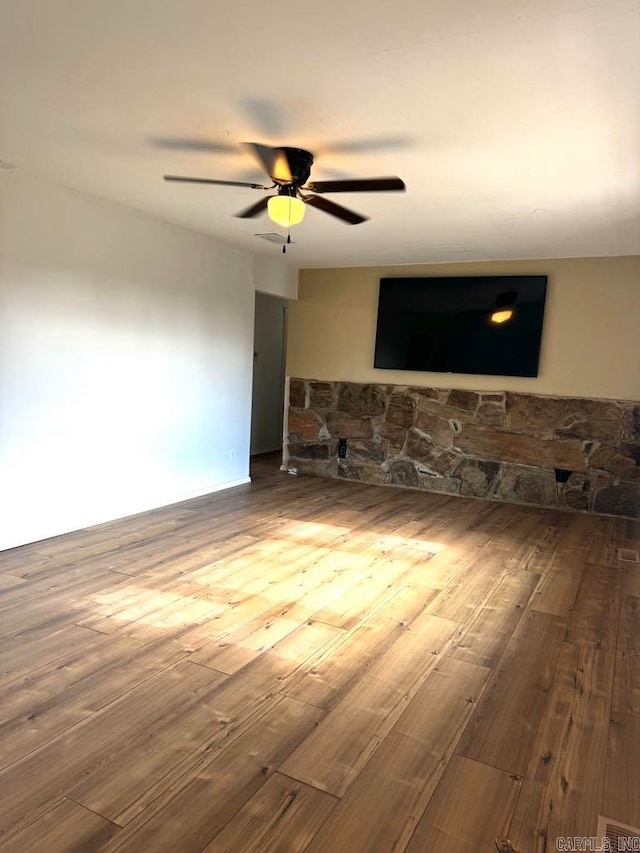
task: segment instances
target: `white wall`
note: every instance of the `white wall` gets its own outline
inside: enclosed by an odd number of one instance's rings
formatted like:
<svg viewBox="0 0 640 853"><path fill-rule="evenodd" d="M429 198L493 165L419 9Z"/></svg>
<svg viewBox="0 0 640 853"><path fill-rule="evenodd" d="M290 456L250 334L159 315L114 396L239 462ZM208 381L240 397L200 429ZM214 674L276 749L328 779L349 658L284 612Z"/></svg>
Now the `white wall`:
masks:
<svg viewBox="0 0 640 853"><path fill-rule="evenodd" d="M262 255L252 257L252 276L255 290L263 293L288 299L296 299L298 294L298 269L284 265L282 257L278 251L278 255L274 257Z"/></svg>
<svg viewBox="0 0 640 853"><path fill-rule="evenodd" d="M248 480L254 301L254 280L287 296L295 296L295 282L286 267L218 244L212 239L111 204L16 173L0 175L0 548L5 548L168 503Z"/></svg>
<svg viewBox="0 0 640 853"><path fill-rule="evenodd" d="M258 454L282 449L285 373L285 362L286 302L273 296L256 292L254 335L254 360L251 427L251 454Z"/></svg>

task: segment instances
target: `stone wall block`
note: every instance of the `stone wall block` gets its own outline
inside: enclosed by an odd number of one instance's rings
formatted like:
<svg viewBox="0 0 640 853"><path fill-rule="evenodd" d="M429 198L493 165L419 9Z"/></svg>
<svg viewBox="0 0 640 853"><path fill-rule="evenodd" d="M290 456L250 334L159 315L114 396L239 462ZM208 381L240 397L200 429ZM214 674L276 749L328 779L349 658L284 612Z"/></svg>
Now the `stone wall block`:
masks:
<svg viewBox="0 0 640 853"><path fill-rule="evenodd" d="M327 443L289 443L289 459L294 458L312 460L326 460L332 457L334 453L332 446Z"/></svg>
<svg viewBox="0 0 640 853"><path fill-rule="evenodd" d="M318 415L311 411L305 411L293 408L290 408L288 412L288 430L289 436L296 436L302 440L317 440L322 422Z"/></svg>
<svg viewBox="0 0 640 853"><path fill-rule="evenodd" d="M387 441L387 457L399 456L402 452L407 438L407 429L393 424L385 423L376 431L379 436Z"/></svg>
<svg viewBox="0 0 640 853"><path fill-rule="evenodd" d="M597 440L606 443L617 443L621 440L623 428L622 420L593 420L587 421L579 421L573 422L570 426L563 428L557 430L557 435L565 437L573 437L582 439Z"/></svg>
<svg viewBox="0 0 640 853"><path fill-rule="evenodd" d="M341 460L340 459L337 470L337 475L342 478L359 481L376 485L381 485L388 482L388 474L381 467L373 465L360 465Z"/></svg>
<svg viewBox="0 0 640 853"><path fill-rule="evenodd" d="M373 430L370 418L364 417L351 416L340 412L329 412L326 416L326 426L332 438L355 439L363 439L372 438L373 434Z"/></svg>
<svg viewBox="0 0 640 853"><path fill-rule="evenodd" d="M573 472L570 476L566 483L559 486L558 490L565 507L578 511L588 511L592 491L590 478L585 474Z"/></svg>
<svg viewBox="0 0 640 853"><path fill-rule="evenodd" d="M452 390L449 395L447 402L448 405L469 412L475 412L480 401L480 394L472 391L456 390Z"/></svg>
<svg viewBox="0 0 640 853"><path fill-rule="evenodd" d="M636 519L640 518L640 483L620 483L619 484L598 490L595 496L593 508L596 513L628 517Z"/></svg>
<svg viewBox="0 0 640 853"><path fill-rule="evenodd" d="M640 466L636 460L640 457L638 445L623 445L618 448L602 445L593 450L588 459L589 467L605 471L626 480L640 480Z"/></svg>
<svg viewBox="0 0 640 853"><path fill-rule="evenodd" d="M428 434L436 444L449 449L453 446L454 432L451 422L447 419L419 408L416 423L416 427L424 433Z"/></svg>
<svg viewBox="0 0 640 853"><path fill-rule="evenodd" d="M478 460L465 459L455 468L454 476L461 479L460 494L467 496L486 497L492 493L501 466L494 462L485 462Z"/></svg>
<svg viewBox="0 0 640 853"><path fill-rule="evenodd" d="M522 394L506 393L507 427L515 431L527 432L535 435L548 434L573 428L579 423L597 420L621 423L621 415L619 407L615 402L572 398L553 398Z"/></svg>
<svg viewBox="0 0 640 853"><path fill-rule="evenodd" d="M409 460L394 460L389 465L389 482L394 485L407 487L418 488L420 483L418 473L413 462Z"/></svg>
<svg viewBox="0 0 640 853"><path fill-rule="evenodd" d="M290 458L288 462L289 469L295 469L298 474L335 478L337 466L335 460L332 459L327 461L306 459Z"/></svg>
<svg viewBox="0 0 640 853"><path fill-rule="evenodd" d="M504 408L501 404L492 402L483 402L480 405L476 413L476 419L480 424L503 428L506 424L506 414Z"/></svg>
<svg viewBox="0 0 640 853"><path fill-rule="evenodd" d="M549 470L513 464L504 464L501 476L496 488L495 495L502 500L509 502L533 504L543 506L554 506L558 504L558 491L553 470Z"/></svg>
<svg viewBox="0 0 640 853"><path fill-rule="evenodd" d="M413 426L415 415L416 405L413 397L407 394L393 394L390 399L389 405L386 414L386 423L402 427L406 429Z"/></svg>
<svg viewBox="0 0 640 853"><path fill-rule="evenodd" d="M430 399L440 404L446 404L451 389L445 389L425 388L417 386L411 386L407 388L407 393L415 396L418 401L426 399Z"/></svg>
<svg viewBox="0 0 640 853"><path fill-rule="evenodd" d="M309 408L316 410L327 410L335 408L337 393L336 384L332 382L314 381L309 381Z"/></svg>
<svg viewBox="0 0 640 853"><path fill-rule="evenodd" d="M452 495L460 495L461 481L457 478L441 476L419 472L419 478L420 488L430 492L442 493Z"/></svg>
<svg viewBox="0 0 640 853"><path fill-rule="evenodd" d="M349 441L347 445L347 459L353 462L363 462L382 463L386 457L386 447L383 441L378 439L369 441L359 440Z"/></svg>
<svg viewBox="0 0 640 853"><path fill-rule="evenodd" d="M433 399L425 398L419 400L419 411L430 413L449 420L456 420L469 423L473 422L475 417L474 412L448 405L447 403L441 403Z"/></svg>
<svg viewBox="0 0 640 853"><path fill-rule="evenodd" d="M386 405L385 395L383 389L377 385L369 384L361 385L353 383L339 383L337 410L355 417L366 415L379 415L384 413Z"/></svg>
<svg viewBox="0 0 640 853"><path fill-rule="evenodd" d="M578 471L586 469L586 460L582 450L582 442L572 439L542 439L524 434L494 430L486 427L472 424L465 424L460 435L456 436L454 443L456 448L465 454L491 461L503 461L548 468L559 468Z"/></svg>
<svg viewBox="0 0 640 853"><path fill-rule="evenodd" d="M460 456L452 451L438 447L430 438L413 428L408 434L405 452L407 456L425 466L428 470L441 476L449 476L460 459Z"/></svg>
<svg viewBox="0 0 640 853"><path fill-rule="evenodd" d="M306 384L304 380L296 378L291 378L289 381L289 405L294 408L301 409L306 408Z"/></svg>

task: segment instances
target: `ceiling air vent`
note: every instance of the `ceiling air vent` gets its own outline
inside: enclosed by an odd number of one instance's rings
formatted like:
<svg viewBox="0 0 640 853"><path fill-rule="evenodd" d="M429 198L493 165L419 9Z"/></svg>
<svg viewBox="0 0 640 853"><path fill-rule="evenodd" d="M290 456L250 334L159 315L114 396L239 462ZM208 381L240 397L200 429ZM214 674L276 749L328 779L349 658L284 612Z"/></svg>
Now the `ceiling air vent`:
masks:
<svg viewBox="0 0 640 853"><path fill-rule="evenodd" d="M640 556L639 551L625 548L618 548L618 561L636 563L640 563Z"/></svg>
<svg viewBox="0 0 640 853"><path fill-rule="evenodd" d="M636 851L640 850L640 829L632 827L606 817L600 816L598 819L597 837L598 841L598 850L607 851L611 851L611 853L618 853L618 851Z"/></svg>
<svg viewBox="0 0 640 853"><path fill-rule="evenodd" d="M276 244L282 245L286 242L286 238L274 232L269 232L267 233L257 233L253 236L255 236ZM297 241L290 240L291 244L293 244Z"/></svg>

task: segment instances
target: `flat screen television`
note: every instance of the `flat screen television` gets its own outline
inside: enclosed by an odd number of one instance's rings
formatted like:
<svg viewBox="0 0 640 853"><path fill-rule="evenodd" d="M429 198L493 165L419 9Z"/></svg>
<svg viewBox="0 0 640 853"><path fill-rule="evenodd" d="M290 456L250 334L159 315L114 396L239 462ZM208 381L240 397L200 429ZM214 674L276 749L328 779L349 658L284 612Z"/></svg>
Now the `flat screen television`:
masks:
<svg viewBox="0 0 640 853"><path fill-rule="evenodd" d="M374 367L385 369L531 377L537 376L546 296L547 276L532 275L528 276L503 276L382 278L380 283Z"/></svg>

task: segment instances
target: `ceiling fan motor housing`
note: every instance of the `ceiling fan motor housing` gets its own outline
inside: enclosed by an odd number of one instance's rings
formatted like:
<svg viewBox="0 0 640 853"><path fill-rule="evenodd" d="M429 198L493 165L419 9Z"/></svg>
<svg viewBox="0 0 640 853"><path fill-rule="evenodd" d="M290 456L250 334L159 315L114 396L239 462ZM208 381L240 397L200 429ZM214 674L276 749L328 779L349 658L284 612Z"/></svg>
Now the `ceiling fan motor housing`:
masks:
<svg viewBox="0 0 640 853"><path fill-rule="evenodd" d="M289 147L282 147L280 150L284 152L288 162L294 185L301 186L308 180L314 160L312 153L304 149ZM276 181L283 185L290 182Z"/></svg>

